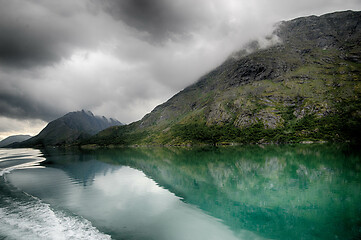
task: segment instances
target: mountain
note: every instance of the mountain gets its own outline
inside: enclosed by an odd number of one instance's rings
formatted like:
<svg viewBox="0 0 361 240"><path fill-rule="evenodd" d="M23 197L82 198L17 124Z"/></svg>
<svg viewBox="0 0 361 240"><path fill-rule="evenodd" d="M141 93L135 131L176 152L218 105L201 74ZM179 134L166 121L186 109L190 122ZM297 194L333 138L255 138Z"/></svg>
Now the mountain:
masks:
<svg viewBox="0 0 361 240"><path fill-rule="evenodd" d="M6 138L1 141L0 142L0 147L6 147L6 146L17 142L21 142L27 140L33 136L27 135L12 135L14 136L10 136Z"/></svg>
<svg viewBox="0 0 361 240"><path fill-rule="evenodd" d="M306 141L360 141L361 131L361 12L346 11L317 16L304 17L279 23L270 39L278 39L277 43L267 48L261 48L258 42L251 43L248 47L251 51L243 49L229 57L224 63L156 108L140 120L129 125L113 127L105 130L83 143L103 145L115 144L122 145L143 144L160 145L195 144L206 143L210 144L229 143L299 142Z"/></svg>
<svg viewBox="0 0 361 240"><path fill-rule="evenodd" d="M120 122L112 118L108 119L106 117L94 116L92 112L83 110L81 111L71 112L51 122L37 135L25 141L15 145L15 147L36 147L51 146L64 145L72 143L91 136L109 127L114 126L121 125Z"/></svg>

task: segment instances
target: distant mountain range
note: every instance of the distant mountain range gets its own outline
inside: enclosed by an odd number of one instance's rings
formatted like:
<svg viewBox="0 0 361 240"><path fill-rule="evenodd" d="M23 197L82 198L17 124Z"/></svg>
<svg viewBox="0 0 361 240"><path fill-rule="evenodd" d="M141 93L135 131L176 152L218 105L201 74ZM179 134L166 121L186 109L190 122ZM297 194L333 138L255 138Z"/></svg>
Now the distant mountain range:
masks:
<svg viewBox="0 0 361 240"><path fill-rule="evenodd" d="M106 117L94 116L92 112L83 110L81 111L71 112L51 122L37 135L27 140L20 143L15 143L9 146L12 147L34 147L55 146L73 144L78 141L88 138L96 133L109 127L114 126L123 125L119 121L111 118L107 119Z"/></svg>
<svg viewBox="0 0 361 240"><path fill-rule="evenodd" d="M0 142L0 148L14 143L21 142L27 140L33 136L27 135L12 135L14 136L10 136L6 138L1 141Z"/></svg>
<svg viewBox="0 0 361 240"><path fill-rule="evenodd" d="M114 145L128 145L139 144L150 145L209 144L287 142L318 141L360 141L361 135L361 12L347 11L323 15L298 18L290 21L281 22L272 37L280 41L264 50L256 41L250 44L252 51L242 50L232 55L221 65L153 110L139 121L123 126L110 127L87 140L81 144Z"/></svg>

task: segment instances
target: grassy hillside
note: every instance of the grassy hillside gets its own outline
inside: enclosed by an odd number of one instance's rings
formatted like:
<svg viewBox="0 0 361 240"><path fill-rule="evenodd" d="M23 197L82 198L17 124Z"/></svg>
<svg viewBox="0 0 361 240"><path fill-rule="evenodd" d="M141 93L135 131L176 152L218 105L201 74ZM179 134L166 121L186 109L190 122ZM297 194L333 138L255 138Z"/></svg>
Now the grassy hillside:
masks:
<svg viewBox="0 0 361 240"><path fill-rule="evenodd" d="M311 16L281 23L275 34L280 39L279 43L267 49L259 49L245 56L243 50L233 55L220 66L203 77L198 81L177 94L163 104L158 106L141 120L126 126L119 126L106 129L83 144L112 145L126 145L141 144L158 145L240 143L322 141L360 141L361 130L361 13L348 11L324 15L320 17Z"/></svg>

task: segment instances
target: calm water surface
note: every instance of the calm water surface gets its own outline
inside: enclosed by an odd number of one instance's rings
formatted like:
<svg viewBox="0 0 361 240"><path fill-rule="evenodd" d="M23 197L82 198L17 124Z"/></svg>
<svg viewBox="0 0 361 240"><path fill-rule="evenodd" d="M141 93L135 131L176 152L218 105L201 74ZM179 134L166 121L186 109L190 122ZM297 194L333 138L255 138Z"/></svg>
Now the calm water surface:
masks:
<svg viewBox="0 0 361 240"><path fill-rule="evenodd" d="M298 239L361 239L361 156L345 147L334 145L289 145L285 146L253 146L210 148L143 148L83 151L50 149L46 150L24 149L0 149L0 239L132 239L177 240Z"/></svg>

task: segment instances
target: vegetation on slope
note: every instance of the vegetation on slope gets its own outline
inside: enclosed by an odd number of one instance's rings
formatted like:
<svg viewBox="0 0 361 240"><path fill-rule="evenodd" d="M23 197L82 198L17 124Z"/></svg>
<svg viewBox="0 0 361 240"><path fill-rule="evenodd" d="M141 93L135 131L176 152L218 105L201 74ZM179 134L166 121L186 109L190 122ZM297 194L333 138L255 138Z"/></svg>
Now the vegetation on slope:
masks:
<svg viewBox="0 0 361 240"><path fill-rule="evenodd" d="M116 127L105 130L83 144L116 145L131 145L135 144L158 145L240 143L321 141L359 141L361 133L361 20L361 13L348 11L324 15L320 17L307 17L281 23L275 34L280 38L281 42L267 49L260 49L246 56L236 53L223 64L155 109L141 120L126 126Z"/></svg>

